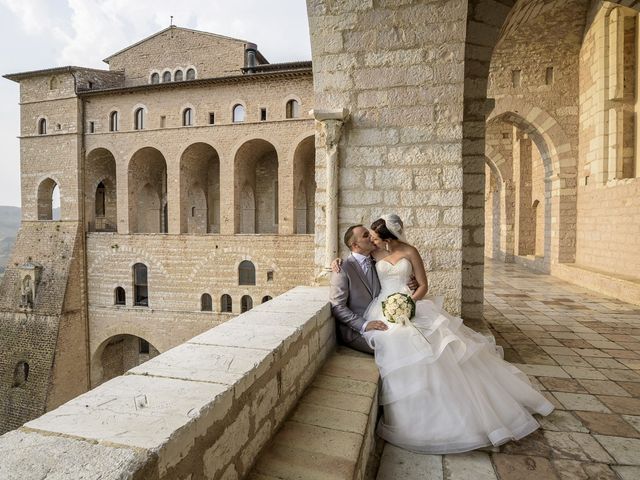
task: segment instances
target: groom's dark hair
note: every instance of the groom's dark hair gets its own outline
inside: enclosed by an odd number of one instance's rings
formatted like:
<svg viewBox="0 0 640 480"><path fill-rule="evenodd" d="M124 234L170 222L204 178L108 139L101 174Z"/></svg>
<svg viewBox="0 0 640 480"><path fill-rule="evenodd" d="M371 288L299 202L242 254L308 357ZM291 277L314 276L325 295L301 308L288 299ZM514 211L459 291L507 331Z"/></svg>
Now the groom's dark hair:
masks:
<svg viewBox="0 0 640 480"><path fill-rule="evenodd" d="M354 233L353 234L354 229L359 227L363 227L362 223L357 225L353 225L349 227L346 231L344 235L344 242L347 247L351 250L351 245L353 241Z"/></svg>

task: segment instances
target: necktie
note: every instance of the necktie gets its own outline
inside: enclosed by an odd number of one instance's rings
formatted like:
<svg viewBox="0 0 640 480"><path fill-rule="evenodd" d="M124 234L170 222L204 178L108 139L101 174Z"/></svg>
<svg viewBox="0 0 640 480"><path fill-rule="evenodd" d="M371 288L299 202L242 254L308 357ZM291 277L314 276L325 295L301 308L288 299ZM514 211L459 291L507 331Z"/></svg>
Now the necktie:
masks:
<svg viewBox="0 0 640 480"><path fill-rule="evenodd" d="M371 287L373 288L374 282L373 270L373 266L372 261L370 257L367 257L364 262L365 266L365 273Z"/></svg>

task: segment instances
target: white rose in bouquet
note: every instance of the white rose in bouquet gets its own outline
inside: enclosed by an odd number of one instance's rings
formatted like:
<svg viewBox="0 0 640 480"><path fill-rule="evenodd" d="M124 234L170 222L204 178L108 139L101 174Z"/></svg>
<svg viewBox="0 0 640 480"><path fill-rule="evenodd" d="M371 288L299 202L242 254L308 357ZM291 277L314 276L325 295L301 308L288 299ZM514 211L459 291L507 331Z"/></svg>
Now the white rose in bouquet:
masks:
<svg viewBox="0 0 640 480"><path fill-rule="evenodd" d="M390 323L398 323L402 325L407 325L412 317L415 315L416 304L410 295L402 293L395 293L388 296L382 303L382 310L385 317Z"/></svg>

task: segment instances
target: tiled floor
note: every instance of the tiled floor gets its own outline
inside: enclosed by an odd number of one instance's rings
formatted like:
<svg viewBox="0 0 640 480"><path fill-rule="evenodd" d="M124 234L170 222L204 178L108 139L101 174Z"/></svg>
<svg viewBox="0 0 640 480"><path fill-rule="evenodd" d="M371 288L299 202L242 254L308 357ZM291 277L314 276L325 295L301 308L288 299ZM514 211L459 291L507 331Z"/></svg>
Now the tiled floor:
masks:
<svg viewBox="0 0 640 480"><path fill-rule="evenodd" d="M496 449L459 455L429 456L411 454L386 445L377 480L425 479L576 480L640 479L640 307L604 297L546 275L537 274L515 265L488 261L485 272L485 317L498 343L504 347L506 359L515 364L529 375L532 381L557 407L547 418L539 418L543 428L519 442L511 442Z"/></svg>

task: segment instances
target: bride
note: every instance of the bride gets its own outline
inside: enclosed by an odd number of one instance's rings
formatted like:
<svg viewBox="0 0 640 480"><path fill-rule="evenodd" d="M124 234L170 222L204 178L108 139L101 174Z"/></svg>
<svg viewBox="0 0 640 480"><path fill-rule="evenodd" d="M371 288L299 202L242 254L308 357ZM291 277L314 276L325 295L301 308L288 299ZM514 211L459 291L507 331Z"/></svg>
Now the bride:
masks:
<svg viewBox="0 0 640 480"><path fill-rule="evenodd" d="M382 291L370 304L364 316L367 321L383 320L382 303L390 294L398 292L410 294L416 303L416 314L408 326L386 322L388 330L367 330L363 336L373 349L382 380L380 400L385 410L377 429L378 435L392 444L411 451L432 454L457 453L519 439L535 431L540 426L531 413L548 415L554 406L532 386L523 372L503 360L494 341L464 326L462 320L448 314L434 300L422 300L428 290L425 269L417 249L405 242L402 220L396 215L387 215L371 224L371 237L377 248L373 253ZM419 287L411 293L406 285L413 274Z"/></svg>

